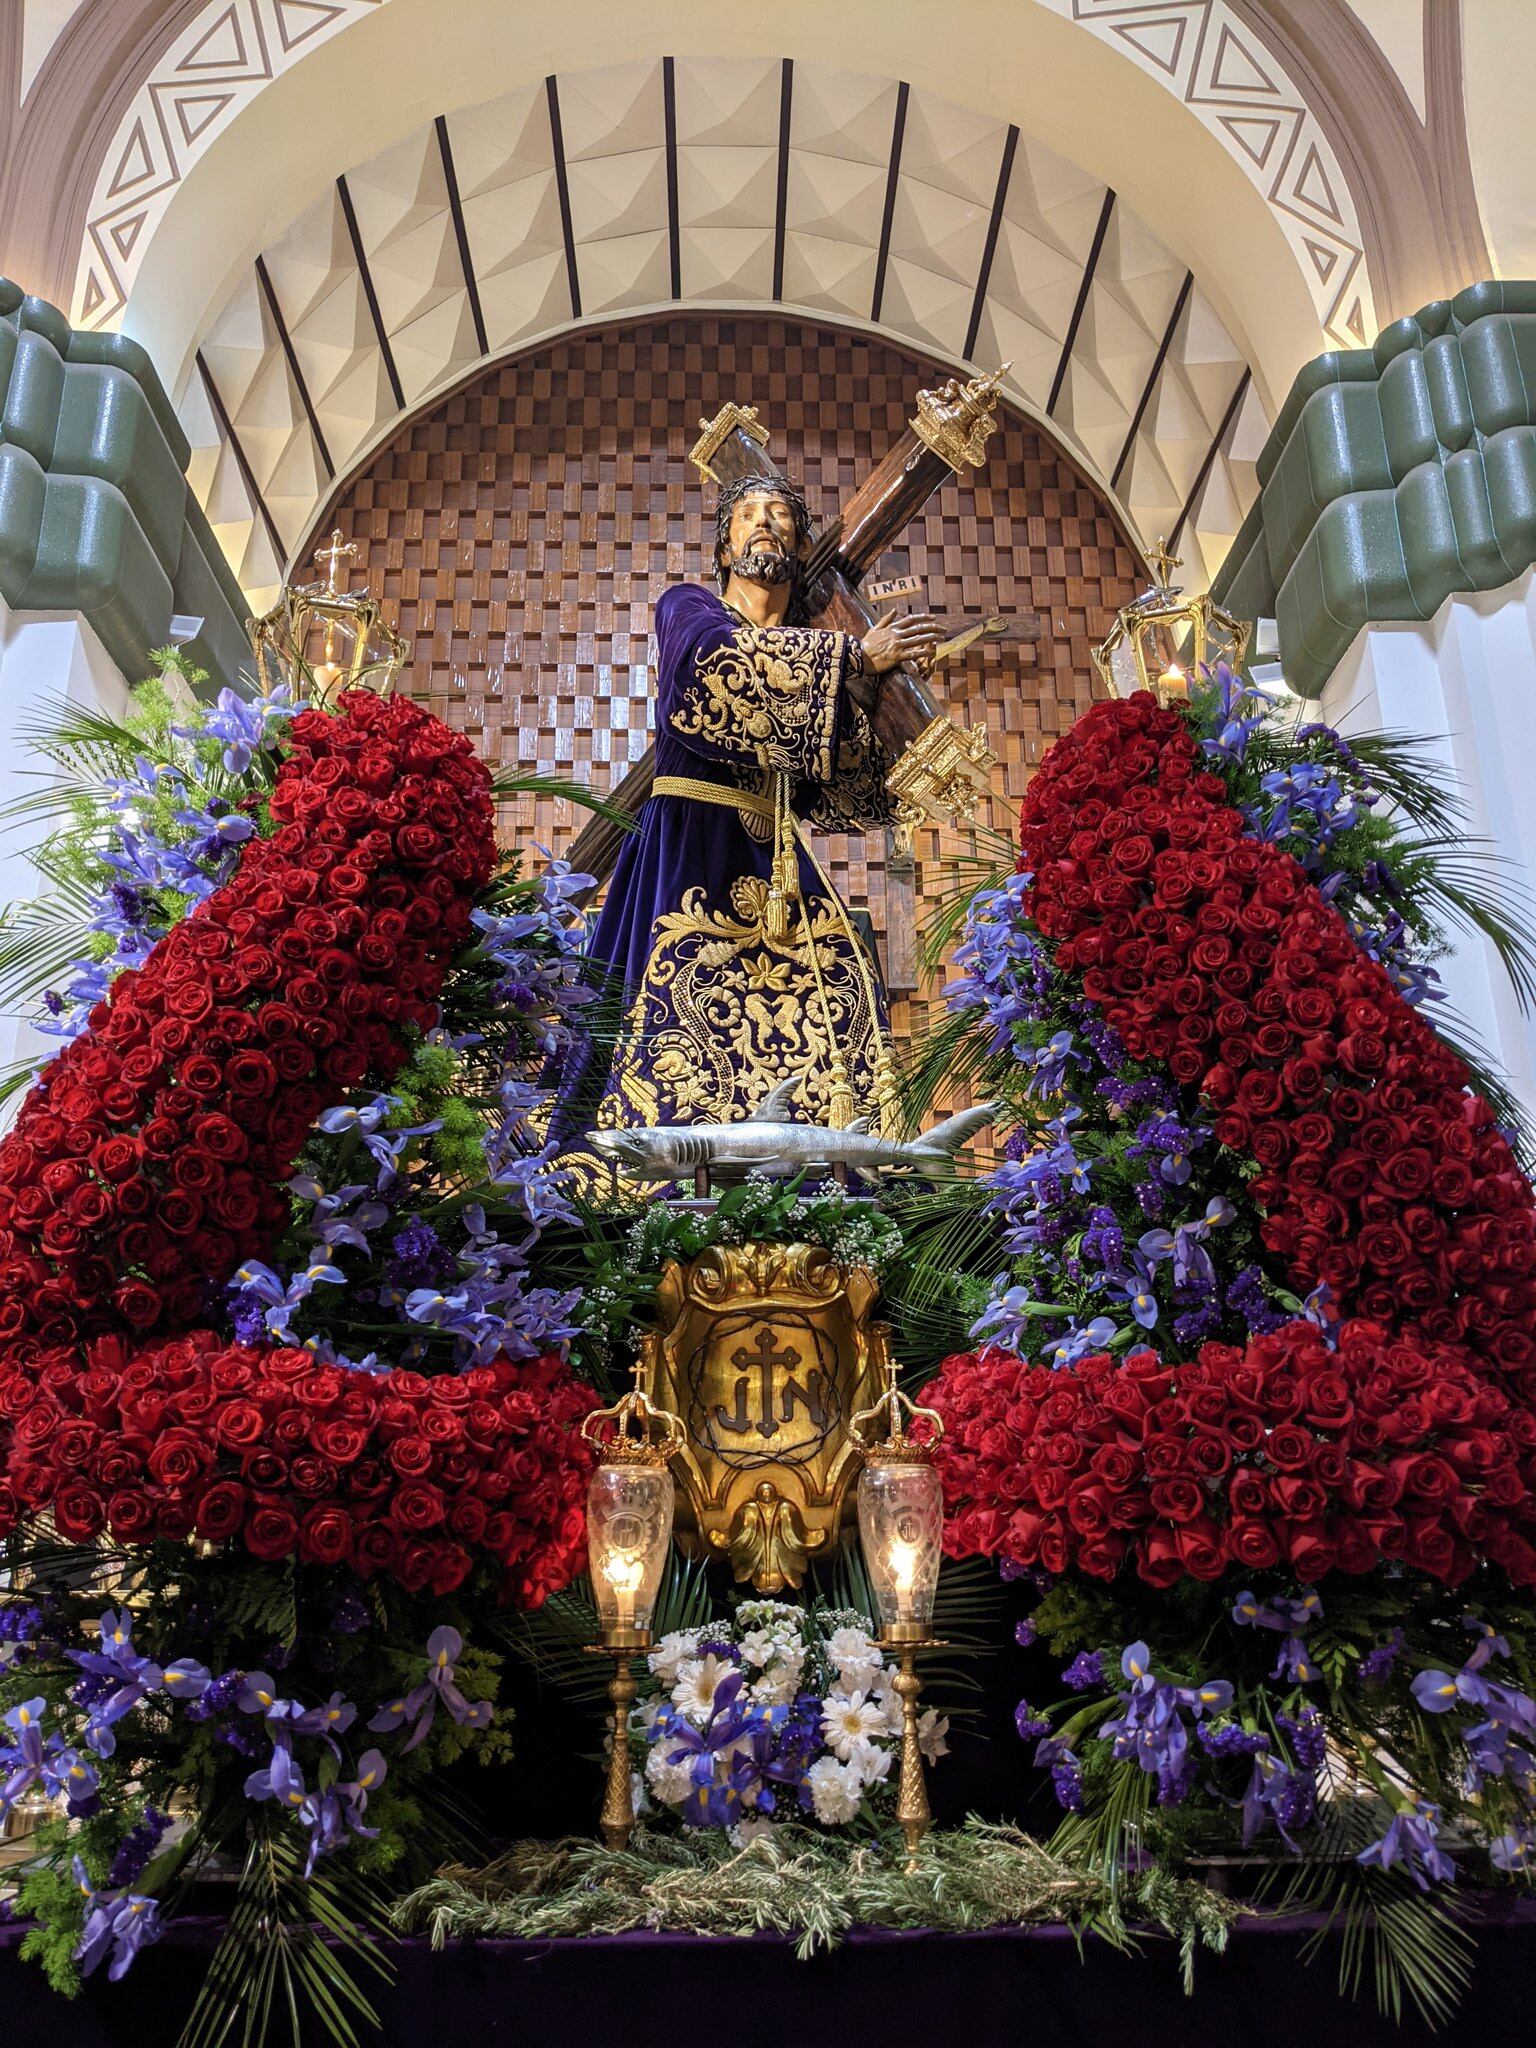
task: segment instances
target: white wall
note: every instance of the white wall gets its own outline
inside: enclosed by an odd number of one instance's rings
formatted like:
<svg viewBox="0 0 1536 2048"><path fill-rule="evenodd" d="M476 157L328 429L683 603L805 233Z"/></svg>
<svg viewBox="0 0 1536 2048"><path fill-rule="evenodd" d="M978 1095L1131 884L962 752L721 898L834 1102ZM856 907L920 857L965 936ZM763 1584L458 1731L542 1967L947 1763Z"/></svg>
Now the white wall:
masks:
<svg viewBox="0 0 1536 2048"><path fill-rule="evenodd" d="M46 786L47 765L28 752L22 734L64 703L121 713L128 703L128 686L93 629L76 613L13 613L0 598L0 805ZM0 906L36 896L40 880L26 852L46 831L46 822L0 823ZM0 1070L54 1049L56 1042L34 1031L20 1012L0 1009ZM0 1125L7 1123L17 1104L15 1098L0 1109Z"/></svg>
<svg viewBox="0 0 1536 2048"><path fill-rule="evenodd" d="M1324 688L1321 715L1346 737L1378 731L1423 737L1444 764L1466 808L1468 836L1504 858L1509 906L1536 924L1536 572L1529 571L1516 582L1493 592L1453 596L1423 624L1369 625L1360 632ZM1522 1015L1513 990L1491 946L1481 938L1459 936L1455 955L1440 966L1452 1005L1474 1034L1498 1057L1522 1102L1536 1112L1536 1020Z"/></svg>

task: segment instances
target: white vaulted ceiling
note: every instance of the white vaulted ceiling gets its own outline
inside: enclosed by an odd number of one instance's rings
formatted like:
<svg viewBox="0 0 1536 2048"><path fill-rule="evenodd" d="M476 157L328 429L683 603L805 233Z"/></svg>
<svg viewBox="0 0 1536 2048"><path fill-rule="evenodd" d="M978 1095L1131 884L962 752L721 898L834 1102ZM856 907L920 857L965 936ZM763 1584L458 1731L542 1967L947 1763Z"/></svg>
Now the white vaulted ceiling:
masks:
<svg viewBox="0 0 1536 2048"><path fill-rule="evenodd" d="M334 486L397 422L478 365L572 324L667 306L780 307L880 328L952 364L1013 362L1006 391L1115 492L1144 543L1173 534L1197 586L1218 564L1256 491L1253 463L1269 427L1246 361L1193 274L1161 244L1122 197L1023 130L899 82L825 67L731 56L645 60L561 75L434 121L346 173L268 246L208 327L178 405L195 448L194 483L253 603L266 599Z"/></svg>

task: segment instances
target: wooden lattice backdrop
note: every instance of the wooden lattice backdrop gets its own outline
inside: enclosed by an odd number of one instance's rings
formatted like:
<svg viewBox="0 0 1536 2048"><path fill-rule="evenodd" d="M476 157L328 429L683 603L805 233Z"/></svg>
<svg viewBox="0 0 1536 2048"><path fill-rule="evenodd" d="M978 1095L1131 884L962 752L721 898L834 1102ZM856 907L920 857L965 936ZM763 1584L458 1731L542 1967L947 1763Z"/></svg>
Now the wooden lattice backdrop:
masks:
<svg viewBox="0 0 1536 2048"><path fill-rule="evenodd" d="M780 317L665 317L573 336L487 371L407 425L345 488L316 530L315 542L334 525L361 545L363 572L413 649L409 689L456 725L474 732L488 759L571 776L607 793L644 750L649 728L652 605L669 581L705 575L704 536L711 498L685 459L700 420L729 399L754 404L771 430L770 452L805 485L813 514L824 520L908 422L917 392L951 373L875 338ZM992 440L987 468L938 492L892 562L919 577L935 610L1037 613L1045 630L1038 646L996 648L940 679L948 706L968 723L987 722L999 760L992 823L1007 828L1039 753L1085 709L1095 689L1089 650L1145 577L1103 495L1031 424L1010 413ZM850 905L867 907L896 982L912 981L913 882L887 872L885 835L829 838L820 851ZM562 851L586 815L566 801L524 799L504 822L508 839ZM918 834L914 921L942 894L962 839ZM917 1020L912 1007L898 1001L894 1022L900 1034Z"/></svg>

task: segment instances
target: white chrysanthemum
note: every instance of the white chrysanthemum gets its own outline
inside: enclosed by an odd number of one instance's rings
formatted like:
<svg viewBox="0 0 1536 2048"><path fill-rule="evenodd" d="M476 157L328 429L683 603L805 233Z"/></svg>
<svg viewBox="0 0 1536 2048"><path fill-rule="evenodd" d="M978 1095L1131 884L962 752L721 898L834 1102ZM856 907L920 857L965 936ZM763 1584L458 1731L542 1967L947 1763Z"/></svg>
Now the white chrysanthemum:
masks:
<svg viewBox="0 0 1536 2048"><path fill-rule="evenodd" d="M668 1689L677 1682L678 1668L683 1660L694 1656L703 1635L701 1630L674 1631L662 1637L647 1656L648 1669Z"/></svg>
<svg viewBox="0 0 1536 2048"><path fill-rule="evenodd" d="M824 1824L839 1825L852 1820L859 1811L863 1795L863 1785L860 1774L830 1756L823 1756L811 1767L806 1780L812 1795L815 1817Z"/></svg>
<svg viewBox="0 0 1536 2048"><path fill-rule="evenodd" d="M847 1762L858 1746L870 1744L887 1730L883 1709L860 1689L851 1693L833 1692L824 1700L821 1726L822 1738L840 1760Z"/></svg>
<svg viewBox="0 0 1536 2048"><path fill-rule="evenodd" d="M772 1663L749 1688L750 1697L759 1705L788 1705L795 1699L799 1691L804 1659L803 1652L796 1651L793 1655Z"/></svg>
<svg viewBox="0 0 1536 2048"><path fill-rule="evenodd" d="M651 1749L646 1762L645 1777L656 1797L666 1805L679 1805L694 1787L688 1759L675 1764L668 1761L669 1745L665 1738Z"/></svg>
<svg viewBox="0 0 1536 2048"><path fill-rule="evenodd" d="M919 1744L923 1755L931 1764L949 1753L946 1738L949 1726L948 1718L939 1715L936 1709L929 1708L919 1717L918 1728Z"/></svg>
<svg viewBox="0 0 1536 2048"><path fill-rule="evenodd" d="M676 1679L671 1694L672 1703L689 1719L700 1725L707 1722L714 1710L716 1691L722 1680L733 1674L736 1666L712 1653L702 1659L685 1657L677 1666Z"/></svg>
<svg viewBox="0 0 1536 2048"><path fill-rule="evenodd" d="M864 1629L856 1627L843 1627L836 1630L827 1640L825 1653L837 1672L843 1690L850 1691L857 1689L870 1692L882 1667L881 1651Z"/></svg>

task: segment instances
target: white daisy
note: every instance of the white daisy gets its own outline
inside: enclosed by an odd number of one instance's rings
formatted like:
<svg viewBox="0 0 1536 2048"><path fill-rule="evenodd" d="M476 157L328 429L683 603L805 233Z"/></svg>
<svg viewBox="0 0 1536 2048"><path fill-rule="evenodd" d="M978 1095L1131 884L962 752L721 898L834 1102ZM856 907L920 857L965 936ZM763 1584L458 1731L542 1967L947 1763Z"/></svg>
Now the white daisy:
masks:
<svg viewBox="0 0 1536 2048"><path fill-rule="evenodd" d="M880 1706L860 1690L848 1694L834 1692L824 1700L821 1729L823 1739L838 1758L846 1762L859 1745L868 1744L885 1732L885 1716Z"/></svg>
<svg viewBox="0 0 1536 2048"><path fill-rule="evenodd" d="M702 1659L684 1658L679 1664L671 1695L672 1703L691 1720L700 1725L708 1721L714 1710L716 1691L721 1681L734 1673L736 1667L730 1661L711 1654Z"/></svg>
<svg viewBox="0 0 1536 2048"><path fill-rule="evenodd" d="M837 1825L854 1819L862 1803L863 1789L859 1774L830 1756L822 1756L810 1769L806 1781L811 1791L816 1818L824 1824Z"/></svg>

